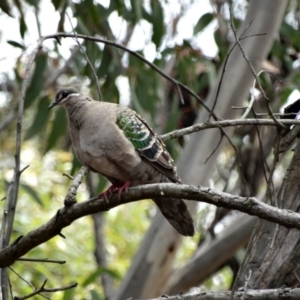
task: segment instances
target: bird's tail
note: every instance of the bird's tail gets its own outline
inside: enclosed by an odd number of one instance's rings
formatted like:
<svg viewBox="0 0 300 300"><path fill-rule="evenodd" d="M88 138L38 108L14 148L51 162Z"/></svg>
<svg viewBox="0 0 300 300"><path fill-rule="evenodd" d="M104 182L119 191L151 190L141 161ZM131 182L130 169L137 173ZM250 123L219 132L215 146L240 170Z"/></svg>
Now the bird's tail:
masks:
<svg viewBox="0 0 300 300"><path fill-rule="evenodd" d="M168 221L181 235L188 236L194 236L194 229L193 220L184 201L181 199L163 197L159 197L154 199L153 200L159 208L164 216Z"/></svg>

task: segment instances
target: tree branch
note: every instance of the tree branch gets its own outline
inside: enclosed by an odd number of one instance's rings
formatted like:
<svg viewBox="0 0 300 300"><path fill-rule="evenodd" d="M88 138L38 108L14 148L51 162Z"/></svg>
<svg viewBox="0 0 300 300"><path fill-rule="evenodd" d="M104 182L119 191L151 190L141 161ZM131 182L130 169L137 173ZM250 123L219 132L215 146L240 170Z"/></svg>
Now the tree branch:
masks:
<svg viewBox="0 0 300 300"><path fill-rule="evenodd" d="M28 258L19 258L16 260L20 261L35 262L51 263L64 264L66 263L66 261L60 260L55 260L46 258L44 259Z"/></svg>
<svg viewBox="0 0 300 300"><path fill-rule="evenodd" d="M196 124L182 129L176 130L160 136L163 141L167 141L176 138L189 134L211 128L228 127L246 125L256 125L275 126L279 126L273 120L269 119L231 119L233 120L213 121ZM279 120L282 124L291 126L294 125L300 125L300 120L284 119ZM298 130L293 136L295 139L295 135L297 135L299 130L298 129L300 127L296 127Z"/></svg>
<svg viewBox="0 0 300 300"><path fill-rule="evenodd" d="M59 32L51 35L43 36L43 40L51 39L55 39L57 40L62 37L63 38L78 38L91 41L98 42L113 46L122 50L136 57L148 65L163 77L173 83L176 87L180 87L188 93L197 99L203 106L216 120L217 117L210 109L205 103L198 95L185 85L168 75L155 65L138 53L122 45L112 41L108 40L97 35L96 37L86 35L70 33L63 33Z"/></svg>
<svg viewBox="0 0 300 300"><path fill-rule="evenodd" d="M238 291L234 293L232 299L234 300L238 300L242 299L247 300L254 300L252 299L261 300L266 300L266 299L270 300L285 299L296 300L300 298L300 288L290 289L292 288L283 288L281 289L276 289L254 290L245 290ZM150 300L157 300L161 299L170 300L214 300L230 300L231 291L221 292L216 292L210 291L208 292L203 292L192 295L186 295L174 296L168 297L168 296L156 298Z"/></svg>
<svg viewBox="0 0 300 300"><path fill-rule="evenodd" d="M29 61L26 68L19 101L17 117L16 136L15 164L14 170L13 177L7 192L5 203L5 207L3 213L0 236L0 250L8 245L11 236L17 203L19 188L20 177L22 172L20 169L21 159L20 160L22 137L22 129L24 106L25 96L27 88L29 83L30 73L33 63L37 54L41 48L43 40L39 40L38 44L29 57ZM0 272L0 282L1 288L0 295L1 299L7 299L8 291L7 277L6 270L2 269Z"/></svg>
<svg viewBox="0 0 300 300"><path fill-rule="evenodd" d="M130 188L128 192L123 194L121 200L118 199L118 194L114 193L110 198L108 203L102 198L95 197L83 202L77 203L69 207L65 207L59 210L56 215L46 223L37 229L33 230L13 244L0 251L0 267L3 268L13 264L15 260L22 256L35 247L47 241L60 233L63 228L69 226L72 222L81 217L102 211L106 211L119 205L144 199L151 199L157 197L163 197L184 198L184 199L204 202L240 211L250 215L254 215L266 220L277 223L288 228L295 228L300 229L300 214L287 210L277 208L264 203L253 197L242 197L222 192L218 192L201 186L169 183L163 183L159 184L151 184Z"/></svg>
<svg viewBox="0 0 300 300"><path fill-rule="evenodd" d="M47 280L45 280L41 286L41 287L37 289L33 292L25 296L21 297L14 297L14 300L24 300L30 298L34 296L42 293L43 292L53 293L54 292L62 291L73 288L77 286L77 283L72 283L66 286L55 288L45 288L45 286L47 282Z"/></svg>

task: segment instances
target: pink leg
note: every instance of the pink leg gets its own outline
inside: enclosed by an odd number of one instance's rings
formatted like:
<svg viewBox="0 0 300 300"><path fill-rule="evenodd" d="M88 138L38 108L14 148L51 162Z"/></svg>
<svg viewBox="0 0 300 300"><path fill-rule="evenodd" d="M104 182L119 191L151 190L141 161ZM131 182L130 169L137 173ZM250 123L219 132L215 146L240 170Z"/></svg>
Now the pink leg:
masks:
<svg viewBox="0 0 300 300"><path fill-rule="evenodd" d="M126 181L122 186L117 188L118 192L118 197L120 202L121 196L124 191L127 192L130 185L130 181Z"/></svg>
<svg viewBox="0 0 300 300"><path fill-rule="evenodd" d="M98 196L103 196L103 197L107 203L109 203L108 196L110 196L110 194L111 194L117 189L119 188L113 184L107 189L107 190L99 194Z"/></svg>
<svg viewBox="0 0 300 300"><path fill-rule="evenodd" d="M121 196L124 191L127 192L130 185L130 181L126 181L123 185L116 184L112 184L107 190L99 194L99 196L103 196L105 200L107 203L109 202L108 197L108 195L112 194L114 191L118 191L118 197L120 202Z"/></svg>

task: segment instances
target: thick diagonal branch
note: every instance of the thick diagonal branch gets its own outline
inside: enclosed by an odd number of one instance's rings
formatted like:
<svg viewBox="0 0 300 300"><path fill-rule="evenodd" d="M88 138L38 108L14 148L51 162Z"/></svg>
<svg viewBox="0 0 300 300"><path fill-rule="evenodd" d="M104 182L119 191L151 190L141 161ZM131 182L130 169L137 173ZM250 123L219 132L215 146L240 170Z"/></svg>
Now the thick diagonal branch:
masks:
<svg viewBox="0 0 300 300"><path fill-rule="evenodd" d="M37 229L30 232L16 243L7 247L0 251L0 267L2 268L13 264L16 259L22 256L35 247L47 241L60 233L63 228L69 226L72 222L81 217L102 211L108 210L119 205L144 199L149 199L157 197L165 197L167 202L167 197L180 198L204 202L241 211L250 215L254 215L266 220L277 223L288 228L295 228L300 229L300 214L287 210L280 209L269 205L262 202L253 197L242 197L216 191L200 186L174 184L170 183L163 183L159 184L151 184L130 188L128 192L123 195L120 202L117 194L113 194L108 203L101 198L96 197L73 205L69 207L65 207L58 211L56 215L46 223Z"/></svg>

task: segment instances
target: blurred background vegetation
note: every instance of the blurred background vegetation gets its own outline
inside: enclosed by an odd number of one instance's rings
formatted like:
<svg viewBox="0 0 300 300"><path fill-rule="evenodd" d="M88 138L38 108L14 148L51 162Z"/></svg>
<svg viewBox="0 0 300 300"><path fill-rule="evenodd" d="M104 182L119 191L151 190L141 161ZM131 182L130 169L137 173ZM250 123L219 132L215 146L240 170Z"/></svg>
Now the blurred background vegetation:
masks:
<svg viewBox="0 0 300 300"><path fill-rule="evenodd" d="M17 107L28 58L40 35L58 32L73 32L67 13L77 33L93 36L97 35L125 45L143 55L151 62L168 74L189 87L203 99L207 96L233 40L233 36L230 30L228 4L224 1L207 1L201 6L200 1L134 0L129 1L57 0L50 1L36 0L1 0L0 8L0 63L3 67L0 71L0 198L4 198L13 171L14 161ZM22 176L12 240L42 225L62 207L65 194L71 182L64 174L73 175L79 166L73 154L68 136L65 112L60 108L49 113L47 107L53 99L58 88L62 86L74 86L98 99L95 78L76 42L72 39L60 39L61 45L54 40L47 40L36 58L25 100L25 106L21 160L22 166L31 165ZM151 201L142 201L118 207L102 215L103 223L102 234L105 244L105 263L102 267L96 260L94 254L96 246L94 225L96 221L90 217L82 218L64 230L65 239L57 237L31 251L25 257L67 260L65 265L25 262L16 262L12 268L35 287L39 287L47 277L47 287L58 287L76 281L80 287L51 295L52 299L104 299L100 278L104 273L112 279L114 288L118 286L125 275L155 212L155 207ZM105 101L128 105L144 116L158 133L166 132L193 124L201 108L200 104L183 92L184 104L180 103L176 88L137 58L111 46L80 40L81 45L95 68ZM268 57L263 67L277 76L281 81L266 73L261 76L263 86L277 110L292 97L296 97L299 84L300 21L300 7L298 1L288 1L285 17ZM182 266L202 241L214 218L215 208L200 204L195 218L198 234L192 239L185 240L177 259L176 266ZM217 170L211 180L213 187L224 190L230 180L234 186L236 173L233 149L227 149L217 161ZM203 288L218 290L230 288L234 271L228 265L203 282ZM78 201L83 200L102 191L108 184L104 179L96 176L94 189L89 183L83 183L78 191ZM33 289L13 272L8 271L14 295L25 295ZM247 10L248 0L234 1L234 21L237 28L243 20ZM246 150L252 138L248 131L235 131L234 139L241 152ZM174 158L178 158L188 138L170 141L167 145ZM214 229L217 233L228 224L228 219L221 218L219 224L214 224ZM262 189L261 183L250 185L251 195L257 195ZM2 200L1 209L5 206Z"/></svg>

